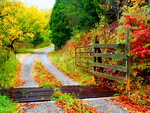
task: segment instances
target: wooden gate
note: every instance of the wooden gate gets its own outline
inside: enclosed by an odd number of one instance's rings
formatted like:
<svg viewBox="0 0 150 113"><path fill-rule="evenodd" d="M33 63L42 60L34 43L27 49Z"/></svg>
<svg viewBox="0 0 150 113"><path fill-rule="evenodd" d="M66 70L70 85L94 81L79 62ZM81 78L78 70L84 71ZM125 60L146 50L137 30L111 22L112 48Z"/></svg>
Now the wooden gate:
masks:
<svg viewBox="0 0 150 113"><path fill-rule="evenodd" d="M100 37L96 36L94 41L94 45L91 47L92 46L82 47L76 47L75 51L76 57L76 65L82 68L88 72L96 76L105 78L111 80L113 80L121 82L125 84L127 84L126 89L127 90L131 89L130 88L130 58L128 55L128 54L130 50L129 32L129 29L127 29L126 34L126 44L103 44L99 43ZM116 71L125 74L125 76L116 76L111 73L114 72L115 73ZM113 72L110 73L112 74L107 74L104 72L106 69ZM115 53L117 52L115 51L119 49L121 49L121 50L123 54L119 53ZM116 63L114 64L110 61L117 59ZM111 52L105 52L106 48L107 50L111 50ZM93 47L93 53L91 50ZM90 62L93 60L95 62ZM84 61L82 60L83 58L84 60ZM83 50L85 51L80 51ZM86 49L87 48L89 49Z"/></svg>

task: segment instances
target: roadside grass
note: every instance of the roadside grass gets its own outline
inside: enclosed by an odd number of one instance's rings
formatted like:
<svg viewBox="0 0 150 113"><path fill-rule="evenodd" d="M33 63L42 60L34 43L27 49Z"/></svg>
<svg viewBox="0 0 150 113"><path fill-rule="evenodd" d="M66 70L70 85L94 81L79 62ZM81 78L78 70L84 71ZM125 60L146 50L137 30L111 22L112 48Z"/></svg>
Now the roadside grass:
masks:
<svg viewBox="0 0 150 113"><path fill-rule="evenodd" d="M4 96L0 95L0 113L19 113L18 106L20 104L14 103L13 103L11 99L10 99L6 96Z"/></svg>
<svg viewBox="0 0 150 113"><path fill-rule="evenodd" d="M18 77L17 73L17 69L18 63L17 59L16 59L14 54L11 54L11 55L4 63L0 65L0 88L9 88L14 87L15 81L16 81Z"/></svg>
<svg viewBox="0 0 150 113"><path fill-rule="evenodd" d="M21 65L16 58L14 53L10 51L6 51L4 50L0 53L2 53L0 56L0 89L7 89L15 87L22 85L22 82L20 78L21 74ZM1 95L0 93L0 113L17 113L21 112L19 110L20 104L15 103L14 104L12 100L7 97L8 94L4 92L0 92L5 94Z"/></svg>
<svg viewBox="0 0 150 113"><path fill-rule="evenodd" d="M23 85L23 81L21 80L22 72L21 68L22 64L19 62L18 61L17 70L17 76L14 82L15 82L14 85L14 87L17 87Z"/></svg>
<svg viewBox="0 0 150 113"><path fill-rule="evenodd" d="M37 83L39 83L41 87L47 87L45 88L55 87L63 85L63 83L58 80L53 74L48 71L47 70L40 62L36 62L34 66L35 70L34 68L34 77Z"/></svg>
<svg viewBox="0 0 150 113"><path fill-rule="evenodd" d="M49 53L49 58L56 67L71 78L75 81L76 81L82 84L83 85L90 85L95 83L94 78L94 77L89 74L85 72L81 69L80 68L75 66L75 58L74 47L63 47L62 49L57 51L53 51Z"/></svg>
<svg viewBox="0 0 150 113"><path fill-rule="evenodd" d="M56 92L54 92L54 93L52 97L53 97L52 100L56 102L54 103L56 103L58 107L62 108L65 112L66 113L97 113L95 109L92 107L88 106L84 103L79 101L75 96L68 93L62 93L58 88Z"/></svg>

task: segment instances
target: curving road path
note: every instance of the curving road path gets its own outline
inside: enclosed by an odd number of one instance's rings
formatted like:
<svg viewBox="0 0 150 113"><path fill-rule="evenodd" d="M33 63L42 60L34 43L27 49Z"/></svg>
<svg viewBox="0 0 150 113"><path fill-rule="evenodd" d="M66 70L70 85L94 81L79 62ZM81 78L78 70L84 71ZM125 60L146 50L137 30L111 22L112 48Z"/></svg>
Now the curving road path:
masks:
<svg viewBox="0 0 150 113"><path fill-rule="evenodd" d="M39 87L39 84L36 83L33 77L32 73L33 69L33 65L34 59L38 54L42 63L47 69L50 72L56 76L60 81L64 83L64 85L78 85L80 84L72 80L65 75L61 72L48 60L47 55L48 53L54 49L54 47L49 47L49 48L42 50L31 55L27 57L23 63L22 69L23 75L21 78L23 80L24 84L24 85L19 87L19 88L28 87Z"/></svg>
<svg viewBox="0 0 150 113"><path fill-rule="evenodd" d="M20 78L23 80L24 84L21 86L17 88L34 87L39 87L39 86L38 82L37 84L33 77L32 73L33 69L33 63L36 56L39 55L40 59L40 60L42 63L47 69L49 71L57 77L60 81L64 83L64 85L78 85L80 84L72 80L58 70L57 69L48 59L47 56L48 53L54 49L54 47L49 47L49 48L42 50L31 55L26 58L23 63L22 68L23 76ZM53 101L48 102L50 101L47 102L36 102L36 105L33 105L32 108L32 109L28 106L29 104L26 106L25 104L24 107L28 108L26 109L22 112L29 113L64 113L64 111L57 107L56 106L55 102ZM35 103L30 103L30 105L31 105Z"/></svg>
<svg viewBox="0 0 150 113"><path fill-rule="evenodd" d="M48 53L54 49L54 47L51 47L42 51L44 52L41 54L40 55L40 59L42 63L46 68L47 70L57 77L59 81L60 81L65 85L78 85L80 84L72 80L65 75L61 72L48 60L47 55Z"/></svg>
<svg viewBox="0 0 150 113"><path fill-rule="evenodd" d="M54 47L50 47L35 53L27 57L24 62L22 67L23 75L21 79L23 80L24 84L24 85L19 87L19 88L30 87L39 87L39 84L36 83L34 79L32 74L33 68L32 69L33 65L34 59L38 54L40 59L40 60L42 63L46 68L49 71L54 75L62 82L65 84L63 85L78 85L80 84L72 80L58 70L57 69L48 59L47 56L48 53L54 49ZM100 112L107 113L130 113L125 109L121 109L117 106L116 106L114 102L107 98L107 101L106 98L97 98L95 99L82 99L81 101L86 103L90 106L91 106L95 107L98 113L102 113ZM33 106L32 105L32 109L29 107L25 105L23 106L26 107L28 108L22 112L27 113L64 113L64 111L59 108L57 108L55 102L53 101L47 101L49 102L44 102L28 103L28 105L31 104L37 104Z"/></svg>

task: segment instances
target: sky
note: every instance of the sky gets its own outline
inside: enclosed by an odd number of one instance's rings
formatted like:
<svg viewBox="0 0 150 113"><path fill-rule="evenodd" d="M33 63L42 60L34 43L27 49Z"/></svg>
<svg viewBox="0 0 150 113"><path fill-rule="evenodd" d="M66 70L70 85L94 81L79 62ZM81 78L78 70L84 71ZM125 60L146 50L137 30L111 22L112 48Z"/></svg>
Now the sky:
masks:
<svg viewBox="0 0 150 113"><path fill-rule="evenodd" d="M53 8L55 1L56 0L18 0L16 1L20 1L24 3L28 4L28 6L33 6L31 5L38 6L38 8L43 9L48 9Z"/></svg>

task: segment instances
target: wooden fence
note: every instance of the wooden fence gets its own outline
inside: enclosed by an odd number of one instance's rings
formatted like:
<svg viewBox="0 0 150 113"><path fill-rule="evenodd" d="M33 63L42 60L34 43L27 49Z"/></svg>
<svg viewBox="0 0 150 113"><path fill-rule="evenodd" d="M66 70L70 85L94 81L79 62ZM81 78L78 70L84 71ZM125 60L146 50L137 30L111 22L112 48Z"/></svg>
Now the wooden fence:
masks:
<svg viewBox="0 0 150 113"><path fill-rule="evenodd" d="M93 55L93 50L92 49L93 45L89 46L77 47L75 49L75 62L76 66L80 67L81 69L87 72L90 72L90 74L93 66L93 58L94 60Z"/></svg>
<svg viewBox="0 0 150 113"><path fill-rule="evenodd" d="M108 79L118 81L127 84L126 87L127 90L129 90L130 86L130 58L128 55L128 54L130 50L129 32L129 29L127 29L126 36L126 44L103 44L99 43L100 37L96 36L94 41L94 45L90 46L82 47L76 47L75 49L76 61L76 65L80 67L86 71L96 76L101 77ZM105 70L109 70L113 72L120 72L125 73L125 76L117 76L110 74L106 74ZM121 66L119 63L111 64L111 61L115 59L119 59L120 62L125 62L123 63L125 64L121 63ZM123 50L122 51L121 53L116 53L115 51L119 49ZM105 53L106 49L111 50L110 54L109 52ZM121 54L122 53L124 54Z"/></svg>

